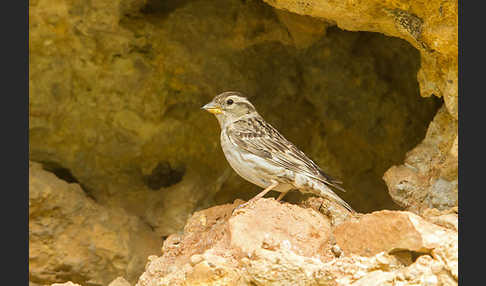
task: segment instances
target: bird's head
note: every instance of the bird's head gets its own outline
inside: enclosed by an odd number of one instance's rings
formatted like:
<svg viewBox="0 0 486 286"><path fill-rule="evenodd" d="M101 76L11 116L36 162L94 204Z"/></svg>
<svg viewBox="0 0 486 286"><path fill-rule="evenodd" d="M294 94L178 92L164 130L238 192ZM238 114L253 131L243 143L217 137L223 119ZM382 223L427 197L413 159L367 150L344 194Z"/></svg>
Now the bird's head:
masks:
<svg viewBox="0 0 486 286"><path fill-rule="evenodd" d="M228 91L229 92L224 92L214 97L212 101L201 108L215 115L222 128L226 123L233 122L248 114L256 113L256 109L254 107L245 96L238 92Z"/></svg>

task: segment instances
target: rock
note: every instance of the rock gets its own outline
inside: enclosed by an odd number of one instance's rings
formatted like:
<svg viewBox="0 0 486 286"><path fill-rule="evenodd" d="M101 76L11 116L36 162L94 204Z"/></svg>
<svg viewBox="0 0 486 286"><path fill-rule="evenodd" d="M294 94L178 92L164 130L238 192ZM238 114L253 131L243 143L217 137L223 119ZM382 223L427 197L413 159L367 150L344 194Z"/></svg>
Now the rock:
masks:
<svg viewBox="0 0 486 286"><path fill-rule="evenodd" d="M388 186L391 197L400 205L408 210L418 213L428 208L436 208L440 210L445 210L458 205L458 167L457 122L443 107L439 111L428 129L425 139L415 148L409 152L407 154L404 164L399 166L393 166L384 174L383 178Z"/></svg>
<svg viewBox="0 0 486 286"><path fill-rule="evenodd" d="M382 211L349 218L335 227L331 226L330 220L312 209L278 202L271 199L261 199L255 203L237 210L231 215L232 210L239 202L211 208L197 212L188 220L184 233L164 243L163 256L150 258L136 286L161 285L324 285L330 286L359 285L458 285L457 251L457 232L431 223L410 212L394 211ZM332 249L342 249L342 255L334 255ZM300 228L299 234L291 232ZM409 261L403 258L409 253ZM315 227L320 235L311 230Z"/></svg>
<svg viewBox="0 0 486 286"><path fill-rule="evenodd" d="M420 217L410 212L391 211L380 211L367 214L355 221L348 221L336 227L333 232L336 242L344 252L346 254L354 254L362 256L372 256L382 252L391 253L395 251L400 251L405 250L422 253L429 253L447 241L452 241L454 236L457 236L457 232L450 231L427 221Z"/></svg>
<svg viewBox="0 0 486 286"><path fill-rule="evenodd" d="M231 241L231 247L242 251L246 255L251 256L253 252L260 248L273 250L283 248L288 249L294 252L298 255L306 257L319 257L324 260L331 256L330 249L327 245L330 238L330 221L324 218L312 209L303 209L295 205L287 204L282 205L274 200L262 200L251 206L235 211L234 216L230 218L228 222Z"/></svg>
<svg viewBox="0 0 486 286"><path fill-rule="evenodd" d="M415 263L414 263L408 267L396 270L392 272L385 272L380 270L374 271L349 285L356 286L383 286L406 285L417 285L415 286L424 285L458 285L457 280L452 279L445 272L441 263L427 255L423 255L418 258Z"/></svg>
<svg viewBox="0 0 486 286"><path fill-rule="evenodd" d="M130 286L130 283L127 281L122 277L119 277L117 278L111 282L108 286Z"/></svg>
<svg viewBox="0 0 486 286"><path fill-rule="evenodd" d="M77 183L68 183L58 178L53 174L42 169L41 165L30 161L29 166L29 268L30 280L35 283L44 284L69 280L82 284L97 285L107 285L113 278L122 275L133 281L142 273L144 262L149 254L159 254L161 241L146 223L120 209L112 209L101 206L87 196Z"/></svg>
<svg viewBox="0 0 486 286"><path fill-rule="evenodd" d="M70 281L63 283L56 283L50 285L52 286L82 286L82 285L74 283Z"/></svg>
<svg viewBox="0 0 486 286"><path fill-rule="evenodd" d="M276 14L281 23L286 26L293 40L293 44L298 48L303 49L307 48L319 40L320 38L325 36L328 23L319 19L307 16L303 16L298 14L288 12L284 10L275 10Z"/></svg>
<svg viewBox="0 0 486 286"><path fill-rule="evenodd" d="M426 220L439 226L453 230L458 232L458 208L454 207L445 211L440 211L437 209L427 209L421 214Z"/></svg>
<svg viewBox="0 0 486 286"><path fill-rule="evenodd" d="M369 31L381 33L406 40L421 52L421 67L418 76L422 96L427 97L433 95L443 97L449 113L457 120L458 116L457 101L457 73L458 43L457 39L458 31L458 1L445 2L440 0L428 1L426 5L420 1L409 1L405 4L392 1L381 1L377 0L360 2L348 1L335 1L325 0L321 1L307 0L300 1L284 0L263 0L269 4L279 9L287 10L302 15L310 16L330 22L345 30L356 31Z"/></svg>

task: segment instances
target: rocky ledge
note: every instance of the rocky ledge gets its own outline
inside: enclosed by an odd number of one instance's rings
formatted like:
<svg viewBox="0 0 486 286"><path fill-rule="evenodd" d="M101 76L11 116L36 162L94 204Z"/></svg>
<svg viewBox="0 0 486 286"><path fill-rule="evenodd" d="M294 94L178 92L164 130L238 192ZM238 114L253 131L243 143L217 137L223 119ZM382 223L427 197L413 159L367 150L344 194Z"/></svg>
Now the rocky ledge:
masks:
<svg viewBox="0 0 486 286"><path fill-rule="evenodd" d="M189 219L182 234L173 234L164 242L162 256L151 256L144 272L136 285L141 286L170 285L377 285L458 285L458 249L457 212L428 212L425 218L403 211L380 211L367 214L341 216L341 220L322 214L319 210L321 199L313 198L301 206L278 202L271 198L262 199L251 205L233 212L239 202L214 207L197 212Z"/></svg>

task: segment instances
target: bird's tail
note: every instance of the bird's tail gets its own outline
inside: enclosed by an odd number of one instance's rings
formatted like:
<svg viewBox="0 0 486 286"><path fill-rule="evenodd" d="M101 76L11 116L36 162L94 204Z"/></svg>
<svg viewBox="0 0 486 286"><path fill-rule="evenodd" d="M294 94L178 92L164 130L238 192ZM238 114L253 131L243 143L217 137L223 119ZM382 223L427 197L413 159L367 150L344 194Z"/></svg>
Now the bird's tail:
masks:
<svg viewBox="0 0 486 286"><path fill-rule="evenodd" d="M326 185L322 183L318 183L320 184L315 184L315 189L313 193L317 191L318 191L320 196L331 200L339 204L345 208L349 211L353 213L355 213L351 206L342 199L336 194Z"/></svg>

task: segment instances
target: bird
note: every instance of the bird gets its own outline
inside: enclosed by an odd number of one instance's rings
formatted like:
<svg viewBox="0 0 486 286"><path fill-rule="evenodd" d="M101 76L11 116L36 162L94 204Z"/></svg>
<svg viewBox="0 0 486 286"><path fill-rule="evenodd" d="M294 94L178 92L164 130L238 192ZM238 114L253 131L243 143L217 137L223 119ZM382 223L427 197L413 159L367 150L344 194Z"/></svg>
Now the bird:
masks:
<svg viewBox="0 0 486 286"><path fill-rule="evenodd" d="M221 128L220 139L221 148L229 164L237 174L246 180L264 189L245 204L257 201L271 190L280 192L277 201L281 200L289 191L297 189L303 193L308 193L332 200L351 212L355 212L350 205L333 192L330 187L345 191L341 186L342 182L333 178L327 174L315 163L271 125L265 121L245 95L236 91L227 91L217 95L208 103L200 108L214 114Z"/></svg>

